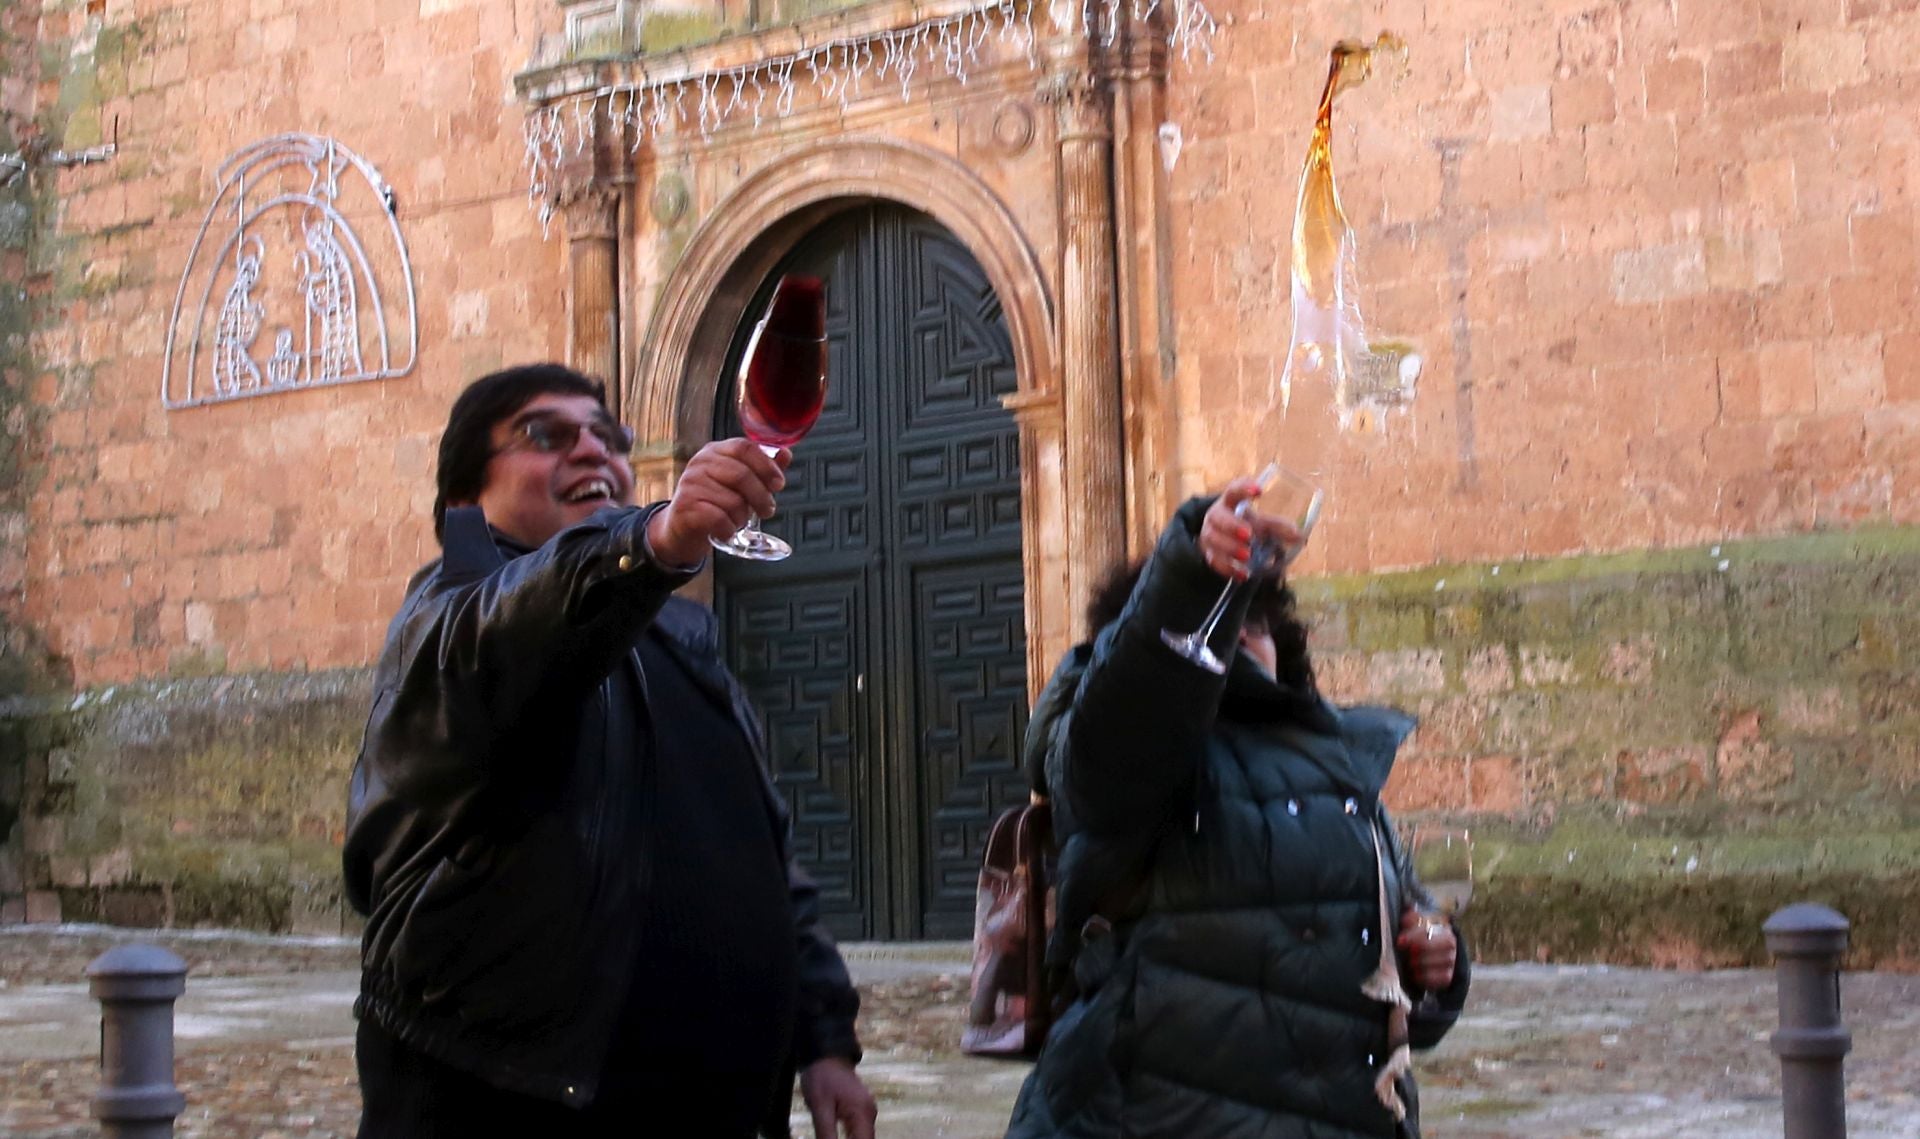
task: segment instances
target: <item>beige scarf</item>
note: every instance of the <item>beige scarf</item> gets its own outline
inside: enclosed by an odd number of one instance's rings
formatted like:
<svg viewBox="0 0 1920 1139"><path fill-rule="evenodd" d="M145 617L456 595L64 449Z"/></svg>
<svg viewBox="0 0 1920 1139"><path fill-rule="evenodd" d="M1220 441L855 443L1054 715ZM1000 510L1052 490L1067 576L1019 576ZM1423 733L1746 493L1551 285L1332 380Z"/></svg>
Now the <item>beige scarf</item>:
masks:
<svg viewBox="0 0 1920 1139"><path fill-rule="evenodd" d="M1396 1085L1397 1078L1411 1070L1409 1019L1412 1003L1402 984L1395 946L1394 932L1396 925L1389 910L1384 871L1384 842L1377 819L1373 827L1379 895L1380 927L1380 964L1362 985L1363 995L1390 1006L1388 1036L1388 1056L1375 1081L1375 1090L1380 1102L1394 1113L1396 1119L1404 1121L1407 1110Z"/></svg>

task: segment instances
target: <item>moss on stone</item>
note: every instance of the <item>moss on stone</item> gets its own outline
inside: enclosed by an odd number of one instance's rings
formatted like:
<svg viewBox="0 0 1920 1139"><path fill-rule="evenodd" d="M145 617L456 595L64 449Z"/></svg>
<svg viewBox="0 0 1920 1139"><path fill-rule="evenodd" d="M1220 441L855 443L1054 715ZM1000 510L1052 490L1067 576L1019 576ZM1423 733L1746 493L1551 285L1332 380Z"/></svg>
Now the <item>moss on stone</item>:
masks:
<svg viewBox="0 0 1920 1139"><path fill-rule="evenodd" d="M1480 958L1489 961L1554 960L1679 967L1711 967L1767 964L1760 928L1768 915L1792 902L1812 900L1834 907L1854 922L1855 967L1920 967L1920 936L1903 918L1920 907L1920 829L1836 830L1815 816L1787 817L1767 827L1734 824L1713 810L1693 810L1608 822L1598 815L1556 826L1542 836L1505 823L1475 830L1475 895L1464 921Z"/></svg>
<svg viewBox="0 0 1920 1139"><path fill-rule="evenodd" d="M649 14L639 30L641 55L666 52L710 43L734 31L740 30L707 13L657 11Z"/></svg>
<svg viewBox="0 0 1920 1139"><path fill-rule="evenodd" d="M164 886L171 900L169 918L177 926L216 926L286 931L293 893L286 850L272 843L224 842L174 842L143 851L134 880Z"/></svg>
<svg viewBox="0 0 1920 1139"><path fill-rule="evenodd" d="M1907 580L1913 559L1920 559L1920 527L1865 527L1858 530L1739 540L1684 548L1491 563L1459 563L1385 574L1342 574L1303 579L1294 585L1303 602L1453 595L1555 584L1655 581L1675 575L1719 575L1718 561L1727 560L1730 573L1746 574L1750 567L1789 567L1850 562L1876 562L1870 577L1884 587L1887 574Z"/></svg>
<svg viewBox="0 0 1920 1139"><path fill-rule="evenodd" d="M1920 911L1920 876L1866 873L1780 871L1767 873L1661 876L1584 881L1562 874L1507 877L1488 884L1462 922L1480 959L1490 961L1556 960L1677 968L1763 966L1769 962L1760 928L1772 913L1794 902L1815 901L1838 910L1853 922L1850 968L1920 968L1920 938L1911 927L1910 914Z"/></svg>
<svg viewBox="0 0 1920 1139"><path fill-rule="evenodd" d="M795 22L819 15L856 8L869 0L782 0L779 11L782 22Z"/></svg>
<svg viewBox="0 0 1920 1139"><path fill-rule="evenodd" d="M28 809L59 821L59 856L96 868L88 886L65 888L66 916L151 920L271 929L341 929L339 851L349 771L368 703L366 670L290 676L232 676L120 686L82 694L57 705L70 758L66 783L49 785L42 767L26 781L43 792ZM35 742L52 741L44 722L55 702L42 700L33 716L0 717L0 729L36 733ZM98 878L100 862L118 867L105 882Z"/></svg>

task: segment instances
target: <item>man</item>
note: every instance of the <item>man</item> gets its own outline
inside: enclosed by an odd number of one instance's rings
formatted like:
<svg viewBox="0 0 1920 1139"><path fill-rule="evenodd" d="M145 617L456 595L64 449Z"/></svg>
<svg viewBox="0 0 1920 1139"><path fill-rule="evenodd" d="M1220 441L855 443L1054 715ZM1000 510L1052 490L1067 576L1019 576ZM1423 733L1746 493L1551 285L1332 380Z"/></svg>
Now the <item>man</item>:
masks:
<svg viewBox="0 0 1920 1139"><path fill-rule="evenodd" d="M669 502L633 508L632 435L609 415L600 385L557 365L508 369L475 382L456 400L440 445L434 518L444 554L413 578L377 666L374 704L352 781L344 866L349 900L367 917L357 1013L363 1138L449 1136L784 1136L795 1070L820 1139L871 1139L876 1105L855 1074L857 998L837 950L817 921L816 888L790 861L787 812L765 774L763 739L738 685L720 662L712 613L672 594L702 567L709 541L773 510L789 454L768 455L743 439L711 443L690 459Z"/></svg>

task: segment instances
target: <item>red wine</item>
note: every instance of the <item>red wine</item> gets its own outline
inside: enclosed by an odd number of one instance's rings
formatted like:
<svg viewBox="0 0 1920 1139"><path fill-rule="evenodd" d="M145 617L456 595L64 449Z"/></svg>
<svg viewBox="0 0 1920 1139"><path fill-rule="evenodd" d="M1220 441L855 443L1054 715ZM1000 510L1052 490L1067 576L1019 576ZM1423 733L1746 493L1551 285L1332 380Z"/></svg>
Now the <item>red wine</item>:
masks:
<svg viewBox="0 0 1920 1139"><path fill-rule="evenodd" d="M789 446L804 437L820 416L826 395L827 347L825 336L825 284L817 277L790 275L781 279L742 370L738 409L744 433L749 439L766 446Z"/></svg>
<svg viewBox="0 0 1920 1139"><path fill-rule="evenodd" d="M766 318L768 330L794 339L821 339L825 337L826 304L825 283L821 278L808 275L790 274L782 277L770 302Z"/></svg>

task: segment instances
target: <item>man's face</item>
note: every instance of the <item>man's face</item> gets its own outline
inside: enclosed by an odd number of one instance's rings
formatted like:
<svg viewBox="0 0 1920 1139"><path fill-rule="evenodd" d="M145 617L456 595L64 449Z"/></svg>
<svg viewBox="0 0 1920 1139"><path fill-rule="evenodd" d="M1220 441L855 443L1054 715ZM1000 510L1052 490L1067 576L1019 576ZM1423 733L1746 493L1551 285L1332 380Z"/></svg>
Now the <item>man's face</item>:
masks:
<svg viewBox="0 0 1920 1139"><path fill-rule="evenodd" d="M581 521L605 506L630 504L635 479L628 457L607 441L618 437L622 430L598 401L587 395L542 394L492 428L493 455L486 469L485 483L476 501L492 525L513 540L537 548L563 529Z"/></svg>

